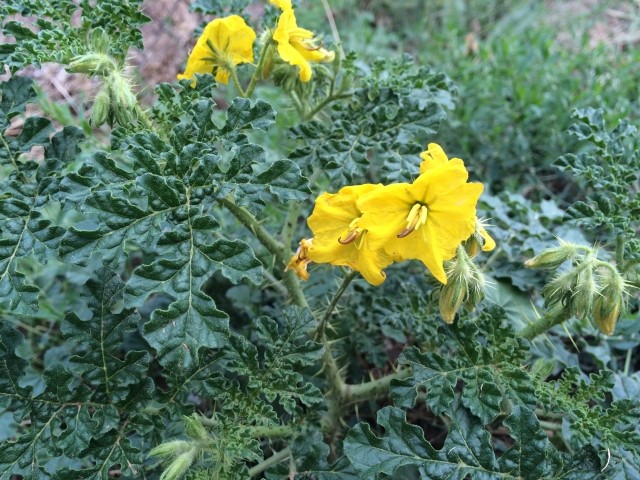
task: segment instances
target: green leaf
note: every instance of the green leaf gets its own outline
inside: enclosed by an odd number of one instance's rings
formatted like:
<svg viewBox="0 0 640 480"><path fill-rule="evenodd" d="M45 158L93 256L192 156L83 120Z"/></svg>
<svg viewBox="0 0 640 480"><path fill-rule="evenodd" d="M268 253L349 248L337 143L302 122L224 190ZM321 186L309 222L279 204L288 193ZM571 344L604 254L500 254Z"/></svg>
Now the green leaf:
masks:
<svg viewBox="0 0 640 480"><path fill-rule="evenodd" d="M77 2L69 0L6 0L0 7L0 18L6 18L11 15L20 14L26 21L26 25L20 22L12 21L3 25L2 32L7 36L15 38L16 42L5 46L0 52L0 65L6 65L14 72L32 64L38 67L45 62L68 64L73 57L89 52L91 47L89 39L92 33L99 29L110 39L106 44L108 54L123 61L130 47L142 48L142 35L139 27L151 20L140 12L140 0L133 0L125 2L113 0L103 0L97 4L84 0ZM38 27L31 30L34 25Z"/></svg>
<svg viewBox="0 0 640 480"><path fill-rule="evenodd" d="M509 430L516 443L500 457L499 462L502 471L508 471L517 478L532 479L549 478L557 468L563 464L559 454L550 443L547 435L541 428L534 413L530 410L516 405L509 416L504 420L504 424Z"/></svg>
<svg viewBox="0 0 640 480"><path fill-rule="evenodd" d="M300 367L313 364L319 360L322 354L321 345L308 340L307 335L316 327L316 322L309 310L296 307L289 307L283 311L284 325L280 329L276 320L266 317L258 318L257 325L258 336L264 341L266 348L263 358L261 359L255 346L243 337L234 334L230 337L228 369L246 378L248 390L265 396L270 403L278 402L290 415L295 413L298 401L307 406L317 405L322 402L322 395L318 388L309 382L299 373Z"/></svg>
<svg viewBox="0 0 640 480"><path fill-rule="evenodd" d="M9 128L11 118L17 115L25 112L26 105L35 99L36 95L33 86L33 80L27 77L18 76L14 76L7 81L0 83L0 133L4 134L5 129Z"/></svg>
<svg viewBox="0 0 640 480"><path fill-rule="evenodd" d="M0 408L7 408L10 404L14 396L19 396L23 390L19 386L19 380L23 375L28 362L16 355L15 350L23 341L23 336L7 322L0 322L0 371L3 373L0 376Z"/></svg>
<svg viewBox="0 0 640 480"><path fill-rule="evenodd" d="M345 456L330 464L327 460L330 453L330 447L324 442L322 433L318 430L310 431L304 431L298 436L292 439L290 446L292 457L295 461L296 477L302 480L354 480L358 478ZM289 473L291 468L287 465L281 464L267 471L266 478L272 480L278 480L286 477Z"/></svg>
<svg viewBox="0 0 640 480"><path fill-rule="evenodd" d="M117 273L107 270L96 271L95 277L88 280L83 293L88 307L94 315L90 318L81 318L74 312L69 313L61 326L61 330L65 337L75 340L86 349L85 353L71 357L71 361L81 365L80 370L85 380L96 386L91 400L116 404L129 399L131 393L141 394L150 387L140 380L145 378L150 359L146 351L129 351L122 359L119 353L125 334L137 331L140 315L132 309L123 309L124 284Z"/></svg>
<svg viewBox="0 0 640 480"><path fill-rule="evenodd" d="M227 342L228 316L217 309L212 299L202 291L204 284L217 270L236 284L245 278L257 284L261 275L261 263L255 257L251 248L242 241L217 240L211 244L197 243L200 236L199 228L205 229L210 227L210 219L206 217L196 217L180 230L166 233L158 239L159 252L165 257L138 268L127 286L127 304L140 305L151 295L158 293L168 294L174 300L167 309L154 311L149 322L144 325L143 336L157 351L162 364L179 364L183 369L198 363L199 350L203 347L217 348Z"/></svg>
<svg viewBox="0 0 640 480"><path fill-rule="evenodd" d="M319 168L331 178L336 186L351 182L370 172L376 181L387 183L395 181L412 181L418 172L420 147L435 133L440 121L445 118L445 108L451 107L452 85L444 75L435 73L426 67L415 69L409 57L403 57L390 65L383 62L377 62L370 77L365 78L362 86L354 90L352 99L348 102L334 103L331 108L329 125L324 125L315 121L294 128L293 133L302 145L289 156L302 166L307 173Z"/></svg>
<svg viewBox="0 0 640 480"><path fill-rule="evenodd" d="M250 99L237 97L233 101L227 110L227 117L226 122L221 131L222 135L230 132L248 129L258 129L266 132L269 127L275 122L275 112L269 103L258 99L252 107Z"/></svg>
<svg viewBox="0 0 640 480"><path fill-rule="evenodd" d="M434 480L474 478L479 480L510 479L529 480L570 478L571 470L566 470L560 454L551 444L545 432L541 429L533 412L527 408L516 406L504 422L514 440L513 446L497 459L493 450L490 435L481 422L456 401L451 407L451 427L443 448L436 451L425 439L422 430L418 426L407 424L405 412L394 407L386 407L378 411L377 424L386 430L382 437L375 435L368 424L360 423L348 432L344 447L345 452L360 478L376 480L384 474L393 476L399 468L406 466L418 467L424 477Z"/></svg>
<svg viewBox="0 0 640 480"><path fill-rule="evenodd" d="M426 402L435 414L445 413L455 397L455 389L458 382L463 382L462 403L487 425L502 412L501 404L506 399L518 405L536 407L535 391L528 373L519 363L524 357L528 349L525 341L513 335L512 329L504 324L504 311L498 308L486 310L475 322L459 322L451 326L442 325L438 327L451 339L458 353L452 357L444 357L435 352L423 353L414 348L407 350L401 355L399 362L412 367L412 377L393 384L392 395L396 404L408 409L415 405L419 388L426 389ZM482 334L487 340L486 346L477 340Z"/></svg>

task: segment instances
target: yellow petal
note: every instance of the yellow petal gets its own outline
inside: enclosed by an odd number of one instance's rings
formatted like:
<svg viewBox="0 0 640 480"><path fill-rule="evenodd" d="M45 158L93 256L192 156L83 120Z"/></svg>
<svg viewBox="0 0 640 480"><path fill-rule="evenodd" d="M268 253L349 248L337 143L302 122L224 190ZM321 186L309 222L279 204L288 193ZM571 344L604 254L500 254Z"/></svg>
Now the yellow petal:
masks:
<svg viewBox="0 0 640 480"><path fill-rule="evenodd" d="M298 27L293 9L289 8L284 10L280 17L276 28L273 35L273 39L277 44L277 49L278 53L283 60L288 63L299 68L299 77L302 82L309 82L313 73L309 62L317 62L328 61L332 57L333 53L319 47L314 47L312 41L314 35L311 31Z"/></svg>
<svg viewBox="0 0 640 480"><path fill-rule="evenodd" d="M253 62L253 45L256 35L252 28L247 25L242 17L235 15L213 20L205 28L190 55L184 73L178 75L178 79L188 78L193 79L196 73L211 73L215 71L216 81L223 83L228 83L229 77L229 66ZM192 86L196 85L194 80Z"/></svg>
<svg viewBox="0 0 640 480"><path fill-rule="evenodd" d="M284 10L291 9L292 7L291 0L270 0L271 3L279 8L284 11Z"/></svg>
<svg viewBox="0 0 640 480"><path fill-rule="evenodd" d="M491 251L496 248L496 243L494 239L489 235L487 231L484 227L480 225L478 228L478 231L485 241L482 250L486 252Z"/></svg>
<svg viewBox="0 0 640 480"><path fill-rule="evenodd" d="M429 169L435 168L443 165L448 162L448 158L445 153L441 146L435 143L430 143L427 150L421 153L420 156L424 161L420 164L420 173L423 173Z"/></svg>
<svg viewBox="0 0 640 480"><path fill-rule="evenodd" d="M385 186L369 193L359 198L357 203L362 215L359 225L362 229L368 231L369 244L373 249L382 248L390 240L396 237L405 227L408 214L417 200L411 195L411 184L399 183Z"/></svg>
<svg viewBox="0 0 640 480"><path fill-rule="evenodd" d="M385 246L385 251L398 261L415 259L421 261L437 280L444 284L447 284L447 277L443 266L444 260L437 236L437 232L432 226L427 223L414 232L403 238L395 238L390 240Z"/></svg>

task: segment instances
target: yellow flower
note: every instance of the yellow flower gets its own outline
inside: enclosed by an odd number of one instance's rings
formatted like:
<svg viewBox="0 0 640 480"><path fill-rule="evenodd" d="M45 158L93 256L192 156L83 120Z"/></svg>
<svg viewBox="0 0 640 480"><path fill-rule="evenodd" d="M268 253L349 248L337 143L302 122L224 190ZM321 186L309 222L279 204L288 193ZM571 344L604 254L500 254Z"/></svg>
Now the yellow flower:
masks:
<svg viewBox="0 0 640 480"><path fill-rule="evenodd" d="M450 161L441 146L435 143L430 143L427 150L421 153L420 156L423 160L420 165L420 173L424 173L428 170L442 166ZM485 229L486 224L483 220L476 218L476 228L472 237L481 237L476 239L484 252L491 251L497 246L495 242ZM471 257L478 253L473 245L471 252L468 252ZM460 159L454 158L451 161Z"/></svg>
<svg viewBox="0 0 640 480"><path fill-rule="evenodd" d="M312 244L312 240L307 239L303 239L299 242L299 246L296 252L291 258L284 271L293 270L296 275L301 279L305 281L309 279L309 274L307 271L307 267L310 261L307 255L308 251Z"/></svg>
<svg viewBox="0 0 640 480"><path fill-rule="evenodd" d="M298 27L293 9L289 8L283 10L272 38L278 45L277 47L278 53L283 60L294 66L299 66L299 77L302 82L309 82L313 73L309 62L323 62L332 61L335 56L334 52L330 52L314 44L314 35L311 31ZM274 0L274 3L282 8L282 5L287 3L286 0Z"/></svg>
<svg viewBox="0 0 640 480"><path fill-rule="evenodd" d="M279 8L284 11L284 10L291 9L292 5L291 0L270 0L271 3Z"/></svg>
<svg viewBox="0 0 640 480"><path fill-rule="evenodd" d="M370 248L368 232L360 227L361 213L357 206L357 199L363 195L384 188L380 185L365 184L361 185L344 187L337 194L324 193L318 197L312 214L308 220L308 224L314 235L312 243L307 253L307 258L318 263L328 263L340 266L346 266L361 273L370 284L379 285L387 278L382 270L392 263L392 258L379 248L374 249Z"/></svg>
<svg viewBox="0 0 640 480"><path fill-rule="evenodd" d="M467 183L468 174L461 159L453 159L437 167L429 169L423 173L411 184L402 183L389 185L375 190L358 199L357 206L363 214L358 223L359 228L368 231L368 247L373 250L382 248L397 261L412 259L419 259L441 283L446 284L447 278L443 265L444 261L454 258L457 246L475 232L475 207L484 185L477 183Z"/></svg>
<svg viewBox="0 0 640 480"><path fill-rule="evenodd" d="M194 74L201 74L210 73L214 75L217 82L227 84L229 80L230 72L237 64L253 63L253 44L256 38L254 30L246 24L243 18L237 15L213 20L205 28L190 55L184 73L177 76L178 79L194 79L191 86L195 86Z"/></svg>

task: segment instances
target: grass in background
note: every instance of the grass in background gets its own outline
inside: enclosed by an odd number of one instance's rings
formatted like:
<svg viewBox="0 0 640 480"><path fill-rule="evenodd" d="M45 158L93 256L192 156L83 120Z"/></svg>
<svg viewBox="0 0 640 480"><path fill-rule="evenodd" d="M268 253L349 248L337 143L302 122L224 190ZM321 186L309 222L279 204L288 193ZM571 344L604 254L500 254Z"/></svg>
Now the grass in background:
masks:
<svg viewBox="0 0 640 480"><path fill-rule="evenodd" d="M560 155L581 148L566 133L574 109L588 106L605 108L608 121L616 124L619 118L629 117L632 122L639 118L637 70L640 59L640 52L623 30L632 31L640 10L640 6L631 2L556 2L489 0L409 0L401 2L382 0L334 0L330 2L346 50L357 50L360 56L367 59L407 52L415 56L419 63L428 64L448 74L460 89L457 106L443 125L437 139L453 155L460 156L493 192L508 190L521 192L534 199L554 197L562 204L562 200L582 193L550 164ZM309 22L317 23L324 15L323 3L318 1L303 10ZM612 30L616 34L595 46L589 33L594 26Z"/></svg>

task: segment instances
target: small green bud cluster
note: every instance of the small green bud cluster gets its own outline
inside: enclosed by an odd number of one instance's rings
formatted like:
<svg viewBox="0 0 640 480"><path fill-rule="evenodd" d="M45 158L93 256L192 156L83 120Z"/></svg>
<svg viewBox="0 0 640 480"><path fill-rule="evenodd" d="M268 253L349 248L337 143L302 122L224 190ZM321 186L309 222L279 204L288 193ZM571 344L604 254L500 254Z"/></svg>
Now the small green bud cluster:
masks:
<svg viewBox="0 0 640 480"><path fill-rule="evenodd" d="M439 308L441 315L446 323L452 324L459 309L464 304L465 308L472 310L484 297L484 291L485 285L484 276L463 248L459 247L455 258L448 264L447 279L447 284L441 287L439 299Z"/></svg>
<svg viewBox="0 0 640 480"><path fill-rule="evenodd" d="M187 416L183 417L185 422L185 432L191 439L190 441L184 440L175 440L163 443L150 451L149 455L171 461L160 477L160 480L176 480L182 477L201 454L207 442L211 438L209 433L199 420L195 414L187 418Z"/></svg>
<svg viewBox="0 0 640 480"><path fill-rule="evenodd" d="M91 115L91 124L97 127L107 122L111 126L116 123L120 125L127 125L133 122L136 117L136 110L137 100L135 94L133 93L129 79L124 76L120 70L115 70L105 77L104 82L95 99L93 109Z"/></svg>
<svg viewBox="0 0 640 480"><path fill-rule="evenodd" d="M545 300L545 308L558 304L579 319L592 317L597 328L607 335L613 334L615 325L623 307L626 290L624 279L614 265L597 259L595 249L588 247L561 242L560 246L546 250L535 257L525 262L525 266L532 268L555 269L568 260L572 260L572 268L565 272L559 274L544 286L542 293Z"/></svg>
<svg viewBox="0 0 640 480"><path fill-rule="evenodd" d="M559 246L545 250L533 258L525 261L524 265L528 268L549 269L555 269L557 268L566 261L575 257L580 249L585 247L583 247L566 242L561 240Z"/></svg>
<svg viewBox="0 0 640 480"><path fill-rule="evenodd" d="M102 29L95 29L90 40L91 49L89 53L75 57L69 65L68 70L73 73L81 73L91 76L98 76L104 79L103 84L95 99L90 119L92 125L98 127L105 123L112 126L116 123L123 125L127 125L133 122L136 117L137 100L131 86L130 80L124 75L123 68L115 59L108 54L109 48L109 38Z"/></svg>

